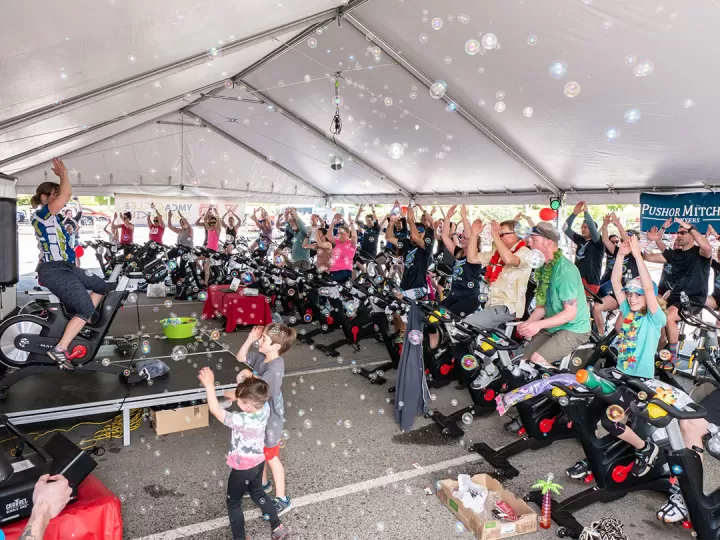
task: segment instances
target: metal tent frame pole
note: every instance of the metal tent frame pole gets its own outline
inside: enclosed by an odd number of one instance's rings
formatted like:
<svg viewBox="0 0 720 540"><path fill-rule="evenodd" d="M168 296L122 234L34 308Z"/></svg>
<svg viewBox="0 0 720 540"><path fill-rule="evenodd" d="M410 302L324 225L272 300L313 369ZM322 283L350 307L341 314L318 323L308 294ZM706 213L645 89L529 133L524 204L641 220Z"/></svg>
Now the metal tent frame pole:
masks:
<svg viewBox="0 0 720 540"><path fill-rule="evenodd" d="M72 107L82 104L91 99L102 97L161 75L170 75L182 70L202 64L207 61L207 51L199 53L165 65L138 74L71 97L54 104L44 106L20 115L0 121L0 133L33 120L50 118ZM232 42L218 48L219 53L225 54L238 51L268 40L278 34L290 32L295 29L312 25L321 21L324 25L338 16L349 12L369 0L356 0L345 7L337 9L333 8L276 27Z"/></svg>
<svg viewBox="0 0 720 540"><path fill-rule="evenodd" d="M326 199L329 195L303 178L285 168L281 165L269 160L268 157L244 143L207 120L191 111L184 110L185 114L203 123L205 127L211 130L218 135L230 142L246 151L262 161L270 164L271 166L295 180L299 183L319 194Z"/></svg>
<svg viewBox="0 0 720 540"><path fill-rule="evenodd" d="M414 197L413 193L407 188L366 162L354 153L346 146L340 143L329 134L326 134L315 127L311 124L295 114L286 107L280 105L275 102L265 94L259 91L246 81L243 79L237 81L246 87L248 92L255 96L259 97L262 101L271 106L279 113L319 139L336 147L341 151L352 158L354 162L384 182L398 189L397 194L409 197Z"/></svg>
<svg viewBox="0 0 720 540"><path fill-rule="evenodd" d="M548 176L526 158L466 107L453 97L449 92L442 98L446 102L453 102L457 107L457 112L479 131L531 172L548 188L555 194L559 194L561 190ZM388 41L353 14L347 14L345 17L356 30L366 36L371 34L374 42L396 61L409 73L429 88L433 85L434 80L408 59Z"/></svg>
<svg viewBox="0 0 720 540"><path fill-rule="evenodd" d="M243 77L250 74L286 52L297 43L316 31L316 29L329 23L339 15L347 13L363 4L369 0L355 0L343 8L328 10L310 18L310 20L323 19L304 30L287 42L240 72ZM99 123L69 135L15 155L0 161L0 168L42 151L68 142L82 135L111 125L126 118L138 115L179 100L186 98L186 92L124 115ZM224 82L227 78L220 80L191 91L190 93L201 93L207 91L217 93L224 88ZM285 27L279 27L267 33L281 33ZM294 27L297 23L288 23L287 27ZM302 19L306 25L308 20ZM2 128L2 123L0 123L0 131Z"/></svg>

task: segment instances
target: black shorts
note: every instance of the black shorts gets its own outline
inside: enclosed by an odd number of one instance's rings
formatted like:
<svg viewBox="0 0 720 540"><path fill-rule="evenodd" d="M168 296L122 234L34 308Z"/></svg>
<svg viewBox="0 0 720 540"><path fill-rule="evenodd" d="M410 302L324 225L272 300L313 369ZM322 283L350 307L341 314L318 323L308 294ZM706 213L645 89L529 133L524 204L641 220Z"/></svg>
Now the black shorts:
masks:
<svg viewBox="0 0 720 540"><path fill-rule="evenodd" d="M720 390L716 389L699 403L707 410L707 421L716 425L720 425Z"/></svg>
<svg viewBox="0 0 720 540"><path fill-rule="evenodd" d="M667 301L667 307L669 308L675 306L680 310L682 304L680 298L676 297L670 296ZM689 298L690 302L694 304L699 304L703 307L708 299L705 297L694 296ZM703 309L701 307L694 306L691 312L696 315Z"/></svg>
<svg viewBox="0 0 720 540"><path fill-rule="evenodd" d="M78 267L71 263L60 261L55 262L45 262L39 267L38 276L38 282L59 298L64 305L67 312L88 321L95 315L95 309L87 290L100 294L105 294L108 289L107 283L101 278L90 271Z"/></svg>

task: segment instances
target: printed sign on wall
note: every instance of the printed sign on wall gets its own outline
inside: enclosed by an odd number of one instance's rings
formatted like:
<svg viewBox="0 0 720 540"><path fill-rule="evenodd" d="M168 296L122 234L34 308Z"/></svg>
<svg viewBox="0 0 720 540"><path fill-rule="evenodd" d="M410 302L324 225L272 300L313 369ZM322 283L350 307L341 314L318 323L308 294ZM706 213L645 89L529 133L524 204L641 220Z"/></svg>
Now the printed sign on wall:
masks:
<svg viewBox="0 0 720 540"><path fill-rule="evenodd" d="M676 218L695 226L701 234L706 232L708 225L712 225L716 229L720 229L720 193L705 192L691 193L664 195L644 193L640 194L640 204L641 208L640 225L642 231L647 231L653 227L660 227L668 219L674 220L672 225L666 232L676 232L679 226L674 222Z"/></svg>

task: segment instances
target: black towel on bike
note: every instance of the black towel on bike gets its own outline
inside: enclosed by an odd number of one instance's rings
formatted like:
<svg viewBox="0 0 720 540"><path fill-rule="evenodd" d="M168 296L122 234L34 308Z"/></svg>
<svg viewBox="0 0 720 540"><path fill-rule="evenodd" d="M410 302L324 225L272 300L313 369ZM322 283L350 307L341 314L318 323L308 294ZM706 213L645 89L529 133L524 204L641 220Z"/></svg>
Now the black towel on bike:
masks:
<svg viewBox="0 0 720 540"><path fill-rule="evenodd" d="M423 359L423 339L424 317L417 305L413 304L409 313L402 354L398 368L395 402L395 419L400 425L402 430L407 431L411 430L416 416L425 413L429 399L429 392L425 377ZM414 339L415 335L420 338Z"/></svg>

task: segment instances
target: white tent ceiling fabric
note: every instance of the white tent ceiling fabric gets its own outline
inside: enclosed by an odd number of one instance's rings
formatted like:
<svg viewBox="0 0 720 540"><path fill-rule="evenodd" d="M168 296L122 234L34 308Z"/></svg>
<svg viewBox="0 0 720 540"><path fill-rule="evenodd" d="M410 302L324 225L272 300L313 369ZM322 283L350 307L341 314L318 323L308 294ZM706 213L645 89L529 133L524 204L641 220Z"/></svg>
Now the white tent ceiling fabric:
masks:
<svg viewBox="0 0 720 540"><path fill-rule="evenodd" d="M478 204L545 202L551 190L564 191L569 202L583 197L592 202L636 202L638 191L673 189L700 190L720 184L713 130L720 121L711 66L718 65L718 48L710 44L720 19L720 8L714 2L573 0L544 3L531 0L443 1L351 1L341 26L332 22L224 89L222 83L271 53L316 21L279 29L275 34L220 55L213 49L349 3L336 0L297 0L199 3L195 1L71 0L61 7L15 0L3 8L7 31L0 38L0 169L19 178L19 192L44 180L51 155L65 155L79 189L97 193L164 190L168 195L210 196L219 191L264 194L268 202L319 201L327 195L335 202L385 202L411 193L422 203L463 201ZM100 87L206 52L205 57L23 123L16 118ZM328 130L335 110L333 77L338 72L343 132L333 140ZM426 84L446 80L447 96L433 100ZM152 120L179 122L182 108L184 123L205 122L208 127L171 125ZM342 171L329 169L331 155L344 159ZM219 94L199 99L215 83Z"/></svg>

